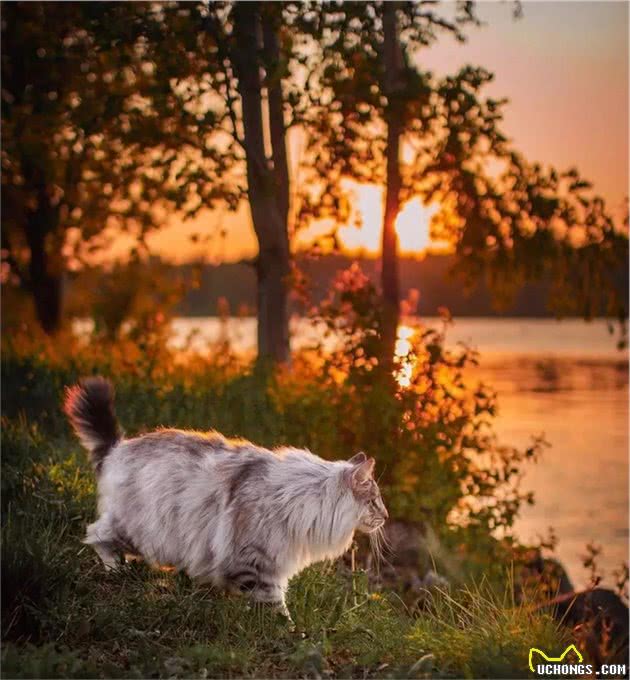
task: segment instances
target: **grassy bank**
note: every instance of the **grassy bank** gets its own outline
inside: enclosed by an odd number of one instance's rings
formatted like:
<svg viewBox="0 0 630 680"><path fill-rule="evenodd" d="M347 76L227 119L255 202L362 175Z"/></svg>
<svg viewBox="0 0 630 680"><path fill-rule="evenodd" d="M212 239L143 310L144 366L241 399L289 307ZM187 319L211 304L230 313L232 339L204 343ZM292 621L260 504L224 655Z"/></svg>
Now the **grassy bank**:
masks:
<svg viewBox="0 0 630 680"><path fill-rule="evenodd" d="M304 637L290 633L266 609L248 608L245 600L196 586L183 575L151 569L140 563L129 564L117 573L105 573L94 553L79 542L95 511L94 479L82 449L71 435L59 408L62 390L90 367L77 362L54 362L49 357L11 356L3 360L2 496L2 617L3 629L2 674L9 677L526 677L529 647L560 651L567 643L567 633L546 615L529 613L514 603L507 577L510 565L487 564L488 573L504 575L483 586L459 585L448 592L435 592L422 609L410 607L394 592L370 592L364 573L353 573L335 564L310 569L291 583L288 605ZM344 434L334 430L325 394L314 387L296 399L280 401L248 374L220 369L205 370L185 379L152 380L130 372L118 376L118 412L129 434L161 424L208 429L212 427L271 445L289 442L331 452Z"/></svg>

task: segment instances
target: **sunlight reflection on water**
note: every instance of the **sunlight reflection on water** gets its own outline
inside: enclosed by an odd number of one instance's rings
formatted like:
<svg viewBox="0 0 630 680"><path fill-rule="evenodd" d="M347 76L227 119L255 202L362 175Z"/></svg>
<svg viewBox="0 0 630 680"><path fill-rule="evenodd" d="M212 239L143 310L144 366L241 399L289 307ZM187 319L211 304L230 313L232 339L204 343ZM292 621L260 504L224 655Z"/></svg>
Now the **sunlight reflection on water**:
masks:
<svg viewBox="0 0 630 680"><path fill-rule="evenodd" d="M405 361L404 358L408 356L412 347L411 340L416 331L412 326L401 324L397 330L397 339L395 347L395 355L402 360L401 365L396 374L396 380L401 387L410 387L413 371L413 362L410 360Z"/></svg>

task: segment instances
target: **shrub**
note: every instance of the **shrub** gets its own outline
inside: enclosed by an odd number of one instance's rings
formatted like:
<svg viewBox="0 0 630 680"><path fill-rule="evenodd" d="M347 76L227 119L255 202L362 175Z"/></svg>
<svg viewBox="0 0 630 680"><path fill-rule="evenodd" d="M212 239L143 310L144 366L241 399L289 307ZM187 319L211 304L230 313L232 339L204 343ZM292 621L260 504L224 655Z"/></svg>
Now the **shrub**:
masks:
<svg viewBox="0 0 630 680"><path fill-rule="evenodd" d="M486 531L509 530L522 502L532 502L532 496L519 488L523 462L535 459L543 441L534 439L530 448L521 450L500 443L491 425L497 410L496 394L485 384L469 384L466 371L477 363L477 354L462 344L451 350L446 345L447 317L439 329L420 326L399 347L392 367L382 369L379 357L383 324L377 290L355 265L338 276L329 295L313 315L336 338L337 349L320 355L321 368L312 375L318 386L314 393L327 395L323 413L334 413L338 438L349 451L364 450L377 459L380 479L394 516L428 522L435 528L466 525ZM295 397L284 383L277 396L281 402ZM310 382L302 388L302 401L309 401Z"/></svg>

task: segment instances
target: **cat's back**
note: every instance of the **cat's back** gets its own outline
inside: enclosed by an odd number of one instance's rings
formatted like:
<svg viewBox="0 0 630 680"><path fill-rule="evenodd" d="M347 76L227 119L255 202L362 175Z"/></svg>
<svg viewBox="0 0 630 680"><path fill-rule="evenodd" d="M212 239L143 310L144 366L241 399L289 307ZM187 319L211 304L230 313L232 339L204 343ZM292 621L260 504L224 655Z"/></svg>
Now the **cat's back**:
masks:
<svg viewBox="0 0 630 680"><path fill-rule="evenodd" d="M230 439L215 431L203 432L191 430L169 429L160 429L132 438L123 440L112 453L111 458L112 467L117 466L130 467L135 470L164 468L167 472L174 469L202 467L209 470L245 450L257 449L253 445L244 440Z"/></svg>
<svg viewBox="0 0 630 680"><path fill-rule="evenodd" d="M109 507L126 506L153 508L159 514L168 512L168 506L192 507L208 497L225 501L226 495L252 473L262 477L275 456L272 452L255 446L245 440L229 439L214 431L204 432L170 429L161 429L129 439L122 440L106 459L99 481L100 496Z"/></svg>

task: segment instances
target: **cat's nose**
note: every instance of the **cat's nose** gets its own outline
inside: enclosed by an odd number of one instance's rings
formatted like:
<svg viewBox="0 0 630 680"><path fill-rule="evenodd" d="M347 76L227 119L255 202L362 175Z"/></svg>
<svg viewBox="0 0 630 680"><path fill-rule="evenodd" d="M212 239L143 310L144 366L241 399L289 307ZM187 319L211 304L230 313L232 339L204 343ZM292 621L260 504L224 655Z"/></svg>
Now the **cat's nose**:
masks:
<svg viewBox="0 0 630 680"><path fill-rule="evenodd" d="M386 508L384 506L382 511L383 517L383 519L386 520L389 518L389 514Z"/></svg>

